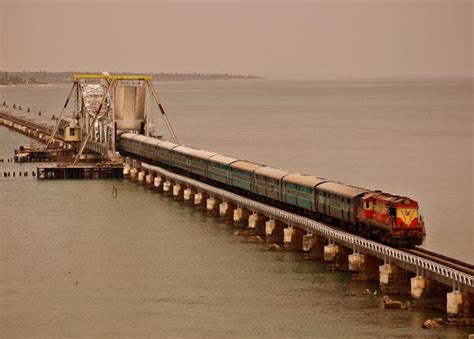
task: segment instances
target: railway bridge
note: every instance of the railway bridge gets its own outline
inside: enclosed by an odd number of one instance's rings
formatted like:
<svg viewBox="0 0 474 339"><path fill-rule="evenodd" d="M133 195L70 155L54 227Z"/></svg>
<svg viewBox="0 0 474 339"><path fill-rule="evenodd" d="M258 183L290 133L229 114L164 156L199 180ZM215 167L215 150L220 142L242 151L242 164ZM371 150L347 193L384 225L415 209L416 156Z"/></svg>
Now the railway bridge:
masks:
<svg viewBox="0 0 474 339"><path fill-rule="evenodd" d="M378 280L381 292L388 294L405 294L411 296L411 306L422 308L429 306L441 307L451 316L461 319L469 319L471 323L474 310L474 266L421 248L411 249L394 248L344 231L314 220L237 194L195 179L177 172L168 166L165 168L143 153L125 158L123 172L124 176L173 198L205 210L210 215L214 215L230 222L263 241L270 242L271 248L303 251L305 257L323 260L329 269L352 271L354 280ZM7 111L0 111L0 124L48 144L53 139L64 148L73 147L60 135L51 137L54 128L14 116ZM100 143L89 140L84 147L92 152L103 153ZM121 151L119 144L116 150Z"/></svg>

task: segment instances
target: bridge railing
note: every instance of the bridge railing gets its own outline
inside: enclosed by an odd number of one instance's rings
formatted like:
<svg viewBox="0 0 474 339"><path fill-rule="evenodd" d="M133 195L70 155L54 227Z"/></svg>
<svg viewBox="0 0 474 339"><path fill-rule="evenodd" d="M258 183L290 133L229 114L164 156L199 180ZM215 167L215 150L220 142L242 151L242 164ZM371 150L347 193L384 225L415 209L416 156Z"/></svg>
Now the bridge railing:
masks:
<svg viewBox="0 0 474 339"><path fill-rule="evenodd" d="M298 226L310 232L324 236L334 241L342 243L359 251L375 253L378 257L388 261L400 262L412 267L414 272L421 269L449 280L461 287L470 291L474 291L474 276L457 270L425 258L419 257L413 254L354 235L328 226L311 219L267 205L239 195L169 171L160 167L152 165L146 163L142 163L142 167L179 182L209 193L225 201L229 201L253 211L265 214L267 217L283 221L291 226Z"/></svg>

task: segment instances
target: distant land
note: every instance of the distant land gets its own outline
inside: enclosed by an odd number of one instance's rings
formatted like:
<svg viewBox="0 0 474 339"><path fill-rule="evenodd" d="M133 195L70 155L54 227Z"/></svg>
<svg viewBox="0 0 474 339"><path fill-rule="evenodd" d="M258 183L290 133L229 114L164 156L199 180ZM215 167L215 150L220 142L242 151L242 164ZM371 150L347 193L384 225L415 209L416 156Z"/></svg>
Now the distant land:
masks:
<svg viewBox="0 0 474 339"><path fill-rule="evenodd" d="M0 71L0 85L34 85L47 84L70 83L74 74L97 74L102 72L82 72L78 71L58 72L35 71L31 72L21 71L6 72ZM129 72L110 72L114 75L120 75L124 74L131 75L141 75L146 74L152 76L154 80L163 81L182 81L205 80L246 80L261 79L260 77L252 75L248 75L221 73L167 73L163 72L157 73L149 73L145 72L141 73Z"/></svg>

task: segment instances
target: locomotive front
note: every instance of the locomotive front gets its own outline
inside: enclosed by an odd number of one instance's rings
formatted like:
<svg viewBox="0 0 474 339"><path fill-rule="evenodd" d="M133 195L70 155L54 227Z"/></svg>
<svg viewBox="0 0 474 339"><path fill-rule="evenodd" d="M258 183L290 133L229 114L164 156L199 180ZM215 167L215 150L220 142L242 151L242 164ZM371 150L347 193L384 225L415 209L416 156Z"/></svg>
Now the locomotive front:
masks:
<svg viewBox="0 0 474 339"><path fill-rule="evenodd" d="M425 236L424 224L419 212L418 204L415 200L405 197L394 196L390 194L378 191L368 193L361 197L361 201L359 217L359 221L369 226L378 234L382 241L394 245L411 247L422 244Z"/></svg>

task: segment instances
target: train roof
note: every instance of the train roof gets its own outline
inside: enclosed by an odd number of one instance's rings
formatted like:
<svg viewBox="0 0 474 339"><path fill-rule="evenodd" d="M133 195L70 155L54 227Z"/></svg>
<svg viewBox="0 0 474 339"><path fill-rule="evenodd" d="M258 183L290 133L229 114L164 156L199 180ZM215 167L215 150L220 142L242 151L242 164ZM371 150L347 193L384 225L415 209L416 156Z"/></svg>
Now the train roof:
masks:
<svg viewBox="0 0 474 339"><path fill-rule="evenodd" d="M262 167L257 169L255 172L256 175L259 175L269 177L277 180L281 180L284 177L294 172L289 171L280 169L276 169L271 167L265 166L267 167Z"/></svg>
<svg viewBox="0 0 474 339"><path fill-rule="evenodd" d="M259 164L243 160L239 160L235 162L234 161L231 165L230 164L231 168L235 168L241 170L252 172L259 168L264 167L264 166Z"/></svg>
<svg viewBox="0 0 474 339"><path fill-rule="evenodd" d="M174 148L173 147L173 151L183 154L188 155L190 155L194 149L193 148L182 145L180 145Z"/></svg>
<svg viewBox="0 0 474 339"><path fill-rule="evenodd" d="M203 150L199 149L192 149L191 153L189 153L190 155L195 157L198 158L206 160L211 157L217 154L218 153Z"/></svg>
<svg viewBox="0 0 474 339"><path fill-rule="evenodd" d="M120 134L120 138L131 139L138 134L127 132L125 132Z"/></svg>
<svg viewBox="0 0 474 339"><path fill-rule="evenodd" d="M238 159L230 157L221 154L217 154L212 156L207 160L214 162L225 165L229 165L233 163L234 162L238 161Z"/></svg>
<svg viewBox="0 0 474 339"><path fill-rule="evenodd" d="M133 140L136 141L141 142L145 142L149 137L139 134L136 134L134 138L133 136Z"/></svg>
<svg viewBox="0 0 474 339"><path fill-rule="evenodd" d="M180 145L173 143L169 141L164 141L158 145L160 146L158 147L170 150Z"/></svg>
<svg viewBox="0 0 474 339"><path fill-rule="evenodd" d="M327 181L327 179L325 179L305 174L295 173L293 173L283 178L283 181L286 182L297 184L302 186L314 188L313 187Z"/></svg>
<svg viewBox="0 0 474 339"><path fill-rule="evenodd" d="M162 140L151 137L147 137L147 139L143 141L145 142L143 143L145 143L152 146L156 146L164 141L162 141Z"/></svg>
<svg viewBox="0 0 474 339"><path fill-rule="evenodd" d="M369 192L369 190L362 188L341 183L332 181L328 181L317 185L317 190L318 190L338 195L348 198L352 199L357 196L364 193Z"/></svg>

